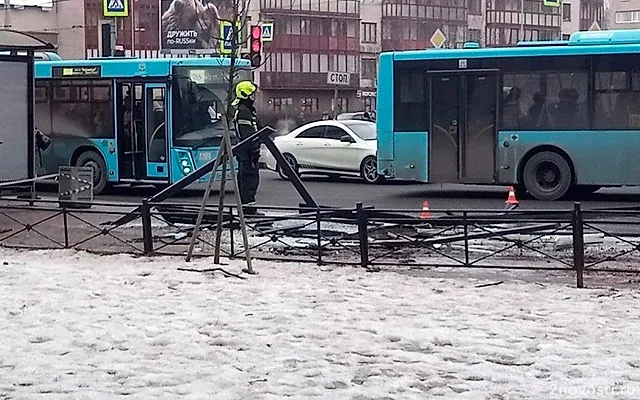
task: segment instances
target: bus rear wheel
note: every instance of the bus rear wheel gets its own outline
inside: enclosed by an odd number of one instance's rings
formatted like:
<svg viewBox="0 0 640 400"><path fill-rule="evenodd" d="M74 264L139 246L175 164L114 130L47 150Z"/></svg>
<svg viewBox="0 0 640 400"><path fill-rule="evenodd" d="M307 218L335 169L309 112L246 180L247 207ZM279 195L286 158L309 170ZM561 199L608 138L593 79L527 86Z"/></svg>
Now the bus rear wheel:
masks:
<svg viewBox="0 0 640 400"><path fill-rule="evenodd" d="M105 162L101 155L94 151L86 151L81 153L75 163L75 166L82 167L93 167L93 191L94 195L100 194L105 188L107 183L106 166Z"/></svg>
<svg viewBox="0 0 640 400"><path fill-rule="evenodd" d="M523 181L527 191L536 199L544 201L553 201L561 198L566 195L570 188L573 180L571 167L565 158L561 155L552 151L543 151L532 156L525 165L523 172Z"/></svg>

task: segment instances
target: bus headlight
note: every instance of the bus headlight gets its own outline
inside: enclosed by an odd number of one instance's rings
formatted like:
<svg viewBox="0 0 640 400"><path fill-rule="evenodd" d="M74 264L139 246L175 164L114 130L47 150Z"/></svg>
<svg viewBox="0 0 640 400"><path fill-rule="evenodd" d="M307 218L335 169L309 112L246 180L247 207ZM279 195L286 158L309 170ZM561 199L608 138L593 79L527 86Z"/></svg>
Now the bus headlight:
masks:
<svg viewBox="0 0 640 400"><path fill-rule="evenodd" d="M184 175L188 175L190 173L195 169L189 153L185 151L178 151L177 154L180 168Z"/></svg>

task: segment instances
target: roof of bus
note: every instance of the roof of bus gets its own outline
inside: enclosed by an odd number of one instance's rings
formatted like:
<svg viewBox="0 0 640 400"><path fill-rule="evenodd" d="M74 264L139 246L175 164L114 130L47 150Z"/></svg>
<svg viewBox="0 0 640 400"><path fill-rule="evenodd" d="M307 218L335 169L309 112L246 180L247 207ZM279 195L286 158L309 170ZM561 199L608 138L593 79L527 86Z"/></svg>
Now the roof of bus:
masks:
<svg viewBox="0 0 640 400"><path fill-rule="evenodd" d="M480 48L471 46L461 49L433 49L409 51L401 51L382 53L381 57L391 57L397 61L433 60L438 59L477 58L486 58L532 56L577 55L600 54L633 53L640 53L640 29L631 29L629 30L594 31L586 31L576 32L571 35L569 40L563 41L556 41L520 42L517 46L494 48Z"/></svg>
<svg viewBox="0 0 640 400"><path fill-rule="evenodd" d="M100 77L145 76L168 76L173 66L212 67L226 67L231 65L230 58L218 57L205 57L197 58L193 58L157 58L153 59L135 58L100 58L84 60L73 60L39 61L35 61L35 74L36 78L48 78L52 77L52 67L93 67L100 66ZM236 65L250 67L249 61L245 59L236 59Z"/></svg>

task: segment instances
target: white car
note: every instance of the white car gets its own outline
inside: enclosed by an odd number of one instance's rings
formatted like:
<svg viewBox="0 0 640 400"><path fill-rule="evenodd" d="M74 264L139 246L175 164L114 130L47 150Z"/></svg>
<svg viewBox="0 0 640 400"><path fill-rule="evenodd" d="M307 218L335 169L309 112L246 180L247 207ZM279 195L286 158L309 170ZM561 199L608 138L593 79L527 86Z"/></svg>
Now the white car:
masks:
<svg viewBox="0 0 640 400"><path fill-rule="evenodd" d="M369 183L378 183L384 178L377 174L377 146L376 123L360 120L323 120L306 124L285 135L275 137L274 142L289 164L298 175L307 174L319 174L333 176L359 176ZM267 168L279 172L281 179L288 179L269 152L265 158Z"/></svg>

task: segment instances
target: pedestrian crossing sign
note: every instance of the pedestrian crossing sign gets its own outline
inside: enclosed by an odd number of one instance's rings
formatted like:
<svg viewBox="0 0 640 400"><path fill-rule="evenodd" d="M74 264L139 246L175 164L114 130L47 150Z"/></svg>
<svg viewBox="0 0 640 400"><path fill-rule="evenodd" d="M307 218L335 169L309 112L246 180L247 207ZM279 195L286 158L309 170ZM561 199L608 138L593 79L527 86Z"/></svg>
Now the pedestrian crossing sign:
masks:
<svg viewBox="0 0 640 400"><path fill-rule="evenodd" d="M272 22L264 22L266 23L262 23L262 33L261 37L263 42L269 41L273 41L273 33L274 23Z"/></svg>
<svg viewBox="0 0 640 400"><path fill-rule="evenodd" d="M220 35L223 40L220 40L220 53L225 54L230 54L233 48L232 41L233 31L232 27L231 22L227 21L221 21L220 28ZM242 24L240 21L236 21L237 36L236 40L238 45L236 50L239 51L242 46Z"/></svg>
<svg viewBox="0 0 640 400"><path fill-rule="evenodd" d="M128 0L102 0L103 4L103 15L106 17L128 17Z"/></svg>

